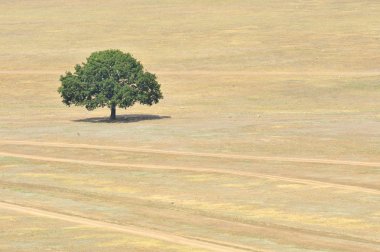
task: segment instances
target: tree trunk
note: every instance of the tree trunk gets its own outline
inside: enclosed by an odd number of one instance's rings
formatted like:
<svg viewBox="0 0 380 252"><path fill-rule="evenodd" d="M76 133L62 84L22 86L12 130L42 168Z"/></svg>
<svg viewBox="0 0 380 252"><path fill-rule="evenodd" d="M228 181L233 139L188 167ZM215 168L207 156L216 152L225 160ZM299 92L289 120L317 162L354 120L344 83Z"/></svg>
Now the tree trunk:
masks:
<svg viewBox="0 0 380 252"><path fill-rule="evenodd" d="M115 120L116 118L116 108L117 107L113 106L112 105L111 110L110 120Z"/></svg>

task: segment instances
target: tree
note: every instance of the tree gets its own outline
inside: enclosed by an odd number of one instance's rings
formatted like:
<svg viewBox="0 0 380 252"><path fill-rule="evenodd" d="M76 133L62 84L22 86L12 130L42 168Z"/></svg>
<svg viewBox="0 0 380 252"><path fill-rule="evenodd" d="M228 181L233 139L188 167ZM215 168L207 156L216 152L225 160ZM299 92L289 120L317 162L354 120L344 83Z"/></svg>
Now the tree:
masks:
<svg viewBox="0 0 380 252"><path fill-rule="evenodd" d="M111 111L110 120L116 120L116 107L125 109L133 105L137 102L141 104L150 105L157 103L163 98L162 94L160 90L160 85L157 81L155 75L144 70L143 65L128 53L124 53L119 50L107 50L92 53L85 63L75 65L75 73L68 72L64 75L60 77L61 85L58 90L63 99L62 102L68 106L72 105L79 106L85 106L86 109L93 110L99 107L108 107Z"/></svg>

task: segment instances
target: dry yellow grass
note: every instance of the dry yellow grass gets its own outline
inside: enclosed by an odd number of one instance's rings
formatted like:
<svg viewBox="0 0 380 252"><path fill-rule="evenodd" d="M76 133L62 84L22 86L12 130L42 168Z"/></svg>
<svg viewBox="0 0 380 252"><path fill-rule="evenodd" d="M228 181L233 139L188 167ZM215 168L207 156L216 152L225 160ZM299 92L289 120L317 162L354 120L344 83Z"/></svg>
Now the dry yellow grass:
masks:
<svg viewBox="0 0 380 252"><path fill-rule="evenodd" d="M181 237L210 251L380 251L380 208L379 166L368 164L380 163L380 17L380 4L375 1L279 1L275 0L263 1L142 1L122 0L100 1L16 1L0 2L0 153L0 201L60 214L108 223L160 232L166 237ZM115 123L97 122L110 113L105 108L90 112L82 108L67 108L61 102L57 92L59 75L85 59L92 51L115 48L130 52L151 71L157 73L165 98L160 104L152 107L137 106L117 113L128 118ZM0 209L0 250L13 251L195 251L200 248L95 227ZM219 154L270 157L266 159L226 158ZM164 166L172 169L145 169L144 166ZM127 149L103 149L98 146L119 146ZM302 162L311 159L339 161L335 162ZM256 177L238 176L239 172L261 175ZM53 160L78 160L82 163L54 162ZM141 165L137 166L111 166L112 163ZM23 154L45 159L24 159ZM80 148L76 144L86 144L95 148ZM15 141L28 141L40 144L20 144ZM161 151L130 151L126 148ZM190 153L214 153L218 155L196 155Z"/></svg>

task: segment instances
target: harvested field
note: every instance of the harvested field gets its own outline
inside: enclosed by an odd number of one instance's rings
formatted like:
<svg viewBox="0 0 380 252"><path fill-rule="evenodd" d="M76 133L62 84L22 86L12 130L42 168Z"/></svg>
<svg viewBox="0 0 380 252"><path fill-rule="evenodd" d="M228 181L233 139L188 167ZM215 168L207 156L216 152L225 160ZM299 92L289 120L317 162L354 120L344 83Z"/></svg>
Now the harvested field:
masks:
<svg viewBox="0 0 380 252"><path fill-rule="evenodd" d="M0 1L0 176L0 251L274 251L289 252L312 251L380 251L380 16L380 4L375 1L237 1L135 1L129 0L91 1L15 1ZM131 52L150 71L156 73L163 89L164 99L152 107L137 105L126 110L118 110L118 120L108 122L109 110L88 111L80 107L64 107L58 94L59 76L85 60L91 52L110 48Z"/></svg>

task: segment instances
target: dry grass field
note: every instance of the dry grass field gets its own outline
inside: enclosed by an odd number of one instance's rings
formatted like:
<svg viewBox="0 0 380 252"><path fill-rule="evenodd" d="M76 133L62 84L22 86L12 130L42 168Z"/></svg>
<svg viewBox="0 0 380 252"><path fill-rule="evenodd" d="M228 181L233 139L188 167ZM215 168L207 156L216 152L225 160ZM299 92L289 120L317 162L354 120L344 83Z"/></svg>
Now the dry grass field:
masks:
<svg viewBox="0 0 380 252"><path fill-rule="evenodd" d="M380 251L380 3L372 0L354 1L206 0L199 1L129 0L92 1L36 0L0 1L0 251L266 251L294 252L305 251ZM116 48L133 54L150 71L156 73L163 90L164 100L153 107L135 106L125 111L118 110L119 119L113 123L106 122L110 111L102 109L89 112L80 107L64 107L58 94L59 76L85 60L92 51Z"/></svg>

